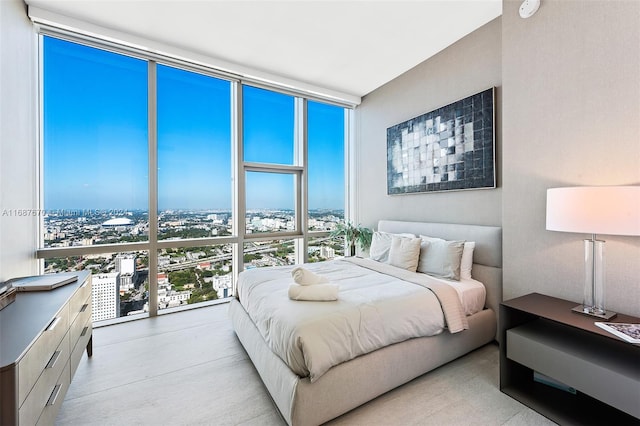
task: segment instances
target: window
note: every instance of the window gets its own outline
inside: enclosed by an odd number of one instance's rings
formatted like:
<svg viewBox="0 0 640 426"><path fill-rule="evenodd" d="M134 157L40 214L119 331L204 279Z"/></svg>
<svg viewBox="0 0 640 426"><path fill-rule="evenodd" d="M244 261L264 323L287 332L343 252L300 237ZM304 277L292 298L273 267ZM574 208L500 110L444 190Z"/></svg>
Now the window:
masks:
<svg viewBox="0 0 640 426"><path fill-rule="evenodd" d="M170 248L158 250L158 271L157 275L158 287L158 299L159 309L168 309L203 302L226 298L233 295L232 265L232 244L210 246Z"/></svg>
<svg viewBox="0 0 640 426"><path fill-rule="evenodd" d="M308 206L308 217L307 221L308 229L312 234L321 231L330 231L334 229L336 224L344 221L345 215L345 109L336 106L313 101L309 101L307 114L308 118ZM309 240L308 249L308 261L320 261L332 259L336 256L344 256L344 237L336 237L329 239L326 234L322 236L316 236Z"/></svg>
<svg viewBox="0 0 640 426"><path fill-rule="evenodd" d="M308 198L309 212L308 226L310 230L325 230L338 220L344 220L345 192L345 144L345 115L344 108L312 101L308 101L308 182L309 194Z"/></svg>
<svg viewBox="0 0 640 426"><path fill-rule="evenodd" d="M294 98L291 96L250 86L243 86L243 127L244 149L244 162L268 163L288 165L294 165L295 128L294 123Z"/></svg>
<svg viewBox="0 0 640 426"><path fill-rule="evenodd" d="M93 321L109 320L123 316L134 316L147 315L149 311L148 302L148 251L143 251L130 252L89 254L66 257L54 257L46 259L44 273L51 273L86 270L91 270L93 291L92 296L92 317Z"/></svg>
<svg viewBox="0 0 640 426"><path fill-rule="evenodd" d="M253 172L249 170L246 174L246 204L247 212L245 225L247 234L271 232L292 232L297 230L296 221L295 196L296 174Z"/></svg>
<svg viewBox="0 0 640 426"><path fill-rule="evenodd" d="M58 247L147 240L146 230L148 199L147 65L145 61L45 36L43 43L43 109L44 157L43 161L44 185L44 247Z"/></svg>
<svg viewBox="0 0 640 426"><path fill-rule="evenodd" d="M232 200L231 121L231 82L163 65L157 65L158 179L158 208L159 216L158 239L200 238L230 235L229 224L232 220L231 211Z"/></svg>
<svg viewBox="0 0 640 426"><path fill-rule="evenodd" d="M335 259L337 257L344 256L345 243L343 237L331 237L327 235L315 236L309 238L308 249L308 262L312 263Z"/></svg>
<svg viewBox="0 0 640 426"><path fill-rule="evenodd" d="M292 265L296 263L295 245L295 240L272 240L268 241L255 241L244 244L243 259L244 269L250 269L259 267L276 266Z"/></svg>
<svg viewBox="0 0 640 426"><path fill-rule="evenodd" d="M94 321L109 320L122 316L152 316L200 303L211 303L234 295L234 276L243 269L331 259L342 254L342 240L329 238L329 231L345 217L344 154L347 114L344 108L246 84L210 71L177 62L158 64L144 52L117 53L112 45L107 50L43 35L42 42L43 129L42 152L43 185L40 190L43 203L42 244L36 256L44 260L44 273L90 269L94 276Z"/></svg>

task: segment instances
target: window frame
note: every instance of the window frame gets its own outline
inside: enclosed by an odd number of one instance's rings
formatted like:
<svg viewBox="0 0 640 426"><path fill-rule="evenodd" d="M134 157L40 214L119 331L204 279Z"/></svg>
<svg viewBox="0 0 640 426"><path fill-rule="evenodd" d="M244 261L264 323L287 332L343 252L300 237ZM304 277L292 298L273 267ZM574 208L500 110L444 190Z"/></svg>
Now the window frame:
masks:
<svg viewBox="0 0 640 426"><path fill-rule="evenodd" d="M278 237L296 237L298 238L303 236L301 224L301 193L303 168L296 166L281 166L269 167L263 164L253 163L244 163L245 183L245 195L244 201L246 209L246 175L248 172L267 173L282 175L290 175L294 177L294 207L295 227L293 231L273 232L247 233L246 224L244 231L244 240L255 240L257 239L264 240L264 238L257 238L262 236L271 237L274 239L282 239Z"/></svg>
<svg viewBox="0 0 640 426"><path fill-rule="evenodd" d="M344 108L345 189L344 220L353 218L354 192L351 185L355 183L351 169L355 166L353 151L354 113L353 106L316 96L312 94L241 78L231 73L207 67L191 62L141 50L112 42L48 27L40 27L38 33L38 79L39 83L38 110L38 181L37 196L40 211L44 211L44 140L43 127L44 113L43 90L44 71L43 66L43 37L49 37L147 61L148 91L148 200L149 240L141 242L104 244L66 247L44 247L44 215L40 215L36 255L39 262L39 272L44 273L44 258L65 257L98 254L144 251L149 252L149 317L158 316L158 253L160 249L231 244L233 249L232 265L233 295L236 290L237 276L243 269L243 254L245 242L291 239L295 241L296 263L304 263L308 257L308 242L310 238L328 235L329 231L308 231L307 121L307 100L317 101ZM232 218L233 232L231 236L162 240L158 240L158 171L157 110L157 64L229 81L231 85L230 109L231 121ZM243 147L243 121L242 90L245 85L294 96L294 165L283 165L268 163L244 162ZM261 172L291 174L295 177L295 231L246 234L246 172ZM116 323L125 320L116 318L106 323Z"/></svg>

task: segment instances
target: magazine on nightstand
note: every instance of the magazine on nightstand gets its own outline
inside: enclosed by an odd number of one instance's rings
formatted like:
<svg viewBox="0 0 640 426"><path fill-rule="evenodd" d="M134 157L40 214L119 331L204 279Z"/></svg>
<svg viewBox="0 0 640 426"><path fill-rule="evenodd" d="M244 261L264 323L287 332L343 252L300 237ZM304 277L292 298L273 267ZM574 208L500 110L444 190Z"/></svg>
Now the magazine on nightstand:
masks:
<svg viewBox="0 0 640 426"><path fill-rule="evenodd" d="M628 342L636 344L640 344L640 324L634 323L623 323L601 322L595 322L595 325L603 329Z"/></svg>

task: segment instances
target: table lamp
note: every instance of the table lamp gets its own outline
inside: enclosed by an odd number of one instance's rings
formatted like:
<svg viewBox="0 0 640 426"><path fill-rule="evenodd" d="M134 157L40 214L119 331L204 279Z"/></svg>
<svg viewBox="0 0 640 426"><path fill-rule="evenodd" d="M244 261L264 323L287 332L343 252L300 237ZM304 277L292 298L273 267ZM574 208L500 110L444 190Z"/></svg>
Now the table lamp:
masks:
<svg viewBox="0 0 640 426"><path fill-rule="evenodd" d="M597 187L575 187L553 188L547 190L546 230L591 234L591 239L584 239L585 283L583 304L571 309L575 312L607 320L613 318L616 313L605 310L604 291L604 241L597 239L596 234L635 236L640 235L640 186L601 186Z"/></svg>

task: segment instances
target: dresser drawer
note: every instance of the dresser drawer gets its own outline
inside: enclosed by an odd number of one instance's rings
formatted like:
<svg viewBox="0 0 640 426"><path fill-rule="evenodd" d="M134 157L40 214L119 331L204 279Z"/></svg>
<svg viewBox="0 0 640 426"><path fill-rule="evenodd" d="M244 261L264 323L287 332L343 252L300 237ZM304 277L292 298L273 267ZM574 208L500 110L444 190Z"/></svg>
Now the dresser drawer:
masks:
<svg viewBox="0 0 640 426"><path fill-rule="evenodd" d="M70 329L70 344L72 348L75 344L79 338L83 328L86 324L87 320L91 318L92 308L92 301L90 295L80 307L79 311L74 319L71 324Z"/></svg>
<svg viewBox="0 0 640 426"><path fill-rule="evenodd" d="M72 297L69 302L70 316L70 324L75 320L76 316L82 312L82 307L91 296L91 276L88 276L84 282L80 286Z"/></svg>
<svg viewBox="0 0 640 426"><path fill-rule="evenodd" d="M68 362L70 354L70 347L67 333L44 368L40 370L40 374L35 384L19 409L19 419L21 425L30 425L35 424L53 391L63 378L61 376L66 367L67 373L66 381L70 381L68 369Z"/></svg>
<svg viewBox="0 0 640 426"><path fill-rule="evenodd" d="M81 334L73 349L72 349L70 361L71 367L71 375L74 375L85 351L88 343L92 335L92 323L89 317L81 330Z"/></svg>
<svg viewBox="0 0 640 426"><path fill-rule="evenodd" d="M18 404L20 407L31 390L41 374L54 355L54 354L65 336L69 328L69 324L68 305L64 305L39 336L27 353L21 359L18 364ZM68 341L66 353L69 354ZM68 358L63 358L63 363Z"/></svg>
<svg viewBox="0 0 640 426"><path fill-rule="evenodd" d="M58 382L51 390L49 397L46 401L36 425L53 425L60 408L64 399L64 397L70 385L71 378L70 374L69 363L67 362Z"/></svg>

